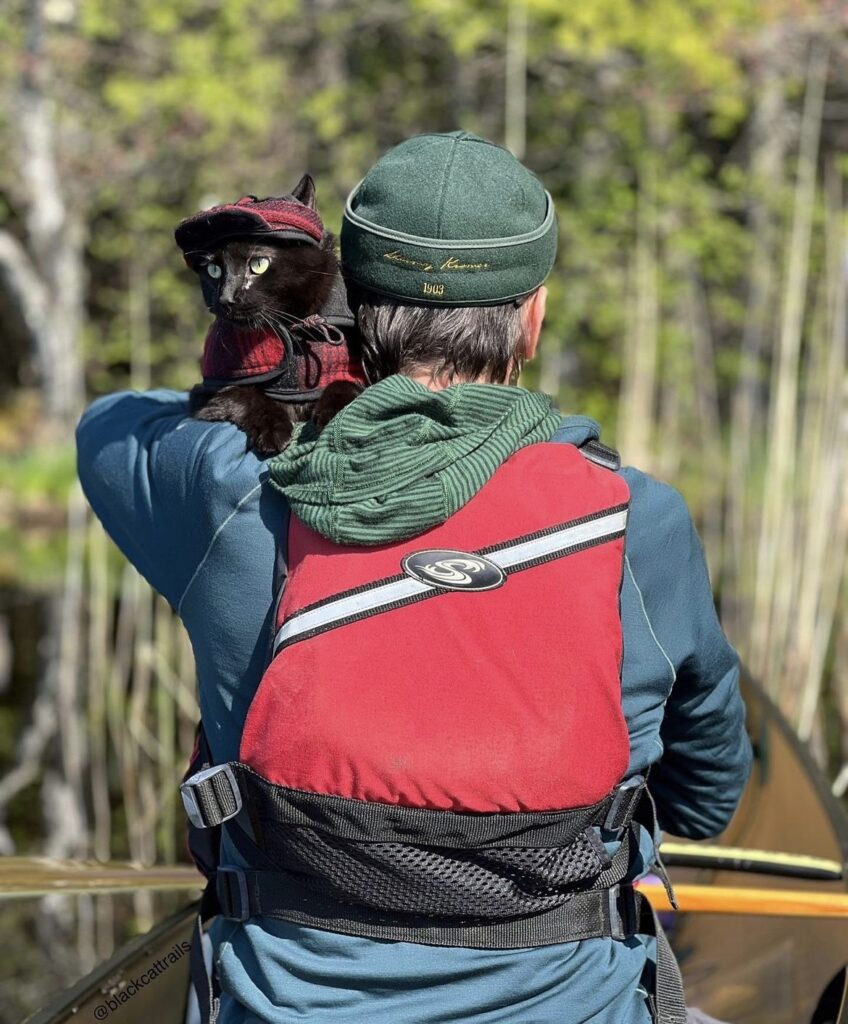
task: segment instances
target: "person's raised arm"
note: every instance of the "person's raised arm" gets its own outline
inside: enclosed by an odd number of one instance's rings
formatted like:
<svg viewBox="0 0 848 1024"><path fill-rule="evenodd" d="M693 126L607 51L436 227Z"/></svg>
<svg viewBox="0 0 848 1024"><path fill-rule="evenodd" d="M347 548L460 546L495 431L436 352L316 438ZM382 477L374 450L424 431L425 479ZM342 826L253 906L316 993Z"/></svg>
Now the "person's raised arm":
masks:
<svg viewBox="0 0 848 1024"><path fill-rule="evenodd" d="M181 600L228 516L259 489L260 460L245 451L245 436L230 424L202 422L189 417L186 393L161 390L143 393L123 392L99 399L85 412L77 428L78 471L83 490L98 518L123 553L157 591L179 610Z"/></svg>
<svg viewBox="0 0 848 1024"><path fill-rule="evenodd" d="M745 712L739 689L739 660L718 622L703 549L684 501L677 491L640 473L625 470L632 494L628 567L638 587L652 631L676 676L666 704L660 734L665 753L650 774L650 787L656 802L660 828L687 838L707 838L725 829L736 807L751 768L751 748L744 726Z"/></svg>

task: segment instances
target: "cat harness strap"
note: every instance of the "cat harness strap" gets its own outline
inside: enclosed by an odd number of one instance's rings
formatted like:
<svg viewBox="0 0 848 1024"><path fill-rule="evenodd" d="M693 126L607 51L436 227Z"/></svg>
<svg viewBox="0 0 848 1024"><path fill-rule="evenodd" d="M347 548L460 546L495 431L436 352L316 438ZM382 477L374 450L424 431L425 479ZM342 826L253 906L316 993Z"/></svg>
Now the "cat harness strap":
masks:
<svg viewBox="0 0 848 1024"><path fill-rule="evenodd" d="M217 318L210 326L206 337L201 365L204 388L212 392L235 385L262 386L263 393L276 400L296 403L316 400L331 383L346 382L363 386L367 383L359 358L354 316L348 307L342 277L337 277L327 300L319 313L287 324L277 323L272 327L247 327Z"/></svg>
<svg viewBox="0 0 848 1024"><path fill-rule="evenodd" d="M434 945L511 949L601 937L622 941L642 932L657 935L657 1021L684 1024L685 1010L677 965L648 904L629 881L642 827L656 827L645 778L626 776L630 740L621 707L622 632L619 607L629 495L612 450L593 442L582 452L570 444L533 444L513 454L463 508L423 535L377 547L336 545L291 517L286 578L276 610L273 656L251 703L237 761L199 769L181 787L191 825L201 833L223 827L246 867L221 864L211 876L200 916L222 915L237 921L263 916L356 935ZM218 997L195 956L195 978L203 1008L214 1018Z"/></svg>

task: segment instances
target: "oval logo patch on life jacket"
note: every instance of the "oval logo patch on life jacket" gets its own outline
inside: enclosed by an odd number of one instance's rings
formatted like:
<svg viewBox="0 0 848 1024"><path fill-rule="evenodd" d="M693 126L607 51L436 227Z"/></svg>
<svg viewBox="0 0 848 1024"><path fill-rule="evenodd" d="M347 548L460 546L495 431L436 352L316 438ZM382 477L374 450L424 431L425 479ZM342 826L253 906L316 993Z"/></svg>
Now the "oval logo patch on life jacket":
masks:
<svg viewBox="0 0 848 1024"><path fill-rule="evenodd" d="M492 561L478 554L446 549L429 549L405 555L401 563L404 573L412 578L436 588L459 591L483 591L497 589L506 582L506 573Z"/></svg>

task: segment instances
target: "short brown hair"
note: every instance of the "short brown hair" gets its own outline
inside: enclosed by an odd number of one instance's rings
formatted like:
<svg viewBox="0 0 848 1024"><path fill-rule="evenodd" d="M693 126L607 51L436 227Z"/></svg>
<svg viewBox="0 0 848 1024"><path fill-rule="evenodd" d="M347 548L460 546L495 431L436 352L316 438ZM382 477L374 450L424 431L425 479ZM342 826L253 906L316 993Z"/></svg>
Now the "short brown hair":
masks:
<svg viewBox="0 0 848 1024"><path fill-rule="evenodd" d="M351 296L362 338L362 358L367 377L373 383L391 374L430 369L434 375L502 383L506 377L512 360L520 361L525 337L523 309L514 302L489 306L445 307L405 304L365 291Z"/></svg>

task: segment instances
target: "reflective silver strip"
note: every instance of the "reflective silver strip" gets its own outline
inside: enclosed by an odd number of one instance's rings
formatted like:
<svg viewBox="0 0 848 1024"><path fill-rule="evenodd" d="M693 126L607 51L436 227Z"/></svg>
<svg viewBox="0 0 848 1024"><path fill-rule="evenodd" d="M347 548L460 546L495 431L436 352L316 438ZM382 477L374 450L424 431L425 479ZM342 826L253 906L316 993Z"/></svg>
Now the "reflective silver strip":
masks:
<svg viewBox="0 0 848 1024"><path fill-rule="evenodd" d="M275 651L281 645L295 636L329 624L336 620L359 614L426 592L437 589L411 578L406 578L330 602L322 606L296 615L286 621L277 633L275 639Z"/></svg>
<svg viewBox="0 0 848 1024"><path fill-rule="evenodd" d="M550 534L513 545L484 556L504 569L595 540L619 533L625 529L628 514L626 509L575 526L565 527L561 530Z"/></svg>
<svg viewBox="0 0 848 1024"><path fill-rule="evenodd" d="M282 645L302 634L330 625L334 622L377 610L382 607L420 595L442 589L411 578L404 578L329 602L319 607L294 615L283 624L275 636L274 653ZM493 552L479 552L501 568L506 569L595 541L622 533L626 526L628 511L623 509L606 515L538 537L517 543Z"/></svg>

